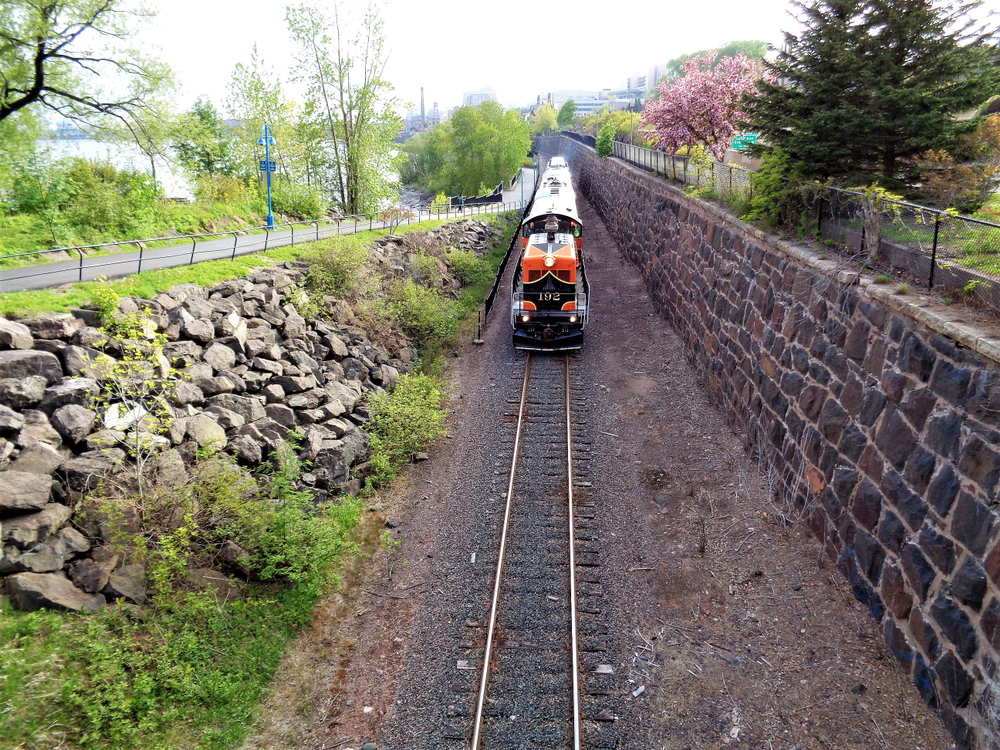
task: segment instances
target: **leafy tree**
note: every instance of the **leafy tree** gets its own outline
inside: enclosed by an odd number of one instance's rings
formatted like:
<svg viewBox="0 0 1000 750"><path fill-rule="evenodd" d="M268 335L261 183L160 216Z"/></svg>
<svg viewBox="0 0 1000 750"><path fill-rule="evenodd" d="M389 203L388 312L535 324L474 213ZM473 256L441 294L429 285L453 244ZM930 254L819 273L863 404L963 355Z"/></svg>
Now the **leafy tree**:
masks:
<svg viewBox="0 0 1000 750"><path fill-rule="evenodd" d="M918 161L918 169L921 176L920 196L934 205L975 210L980 207L996 189L1000 180L1000 113L983 119L974 132L960 137L952 153L942 149L929 151Z"/></svg>
<svg viewBox="0 0 1000 750"><path fill-rule="evenodd" d="M453 185L458 187L463 195L477 195L490 190L500 182L509 178L522 163L531 145L527 127L516 110L504 110L497 102L487 101L476 107L461 107L451 119L452 141L451 145Z"/></svg>
<svg viewBox="0 0 1000 750"><path fill-rule="evenodd" d="M684 74L684 65L690 58L702 58L715 51L716 57L713 66L718 64L726 58L742 55L753 60L763 61L769 47L768 43L761 41L751 40L749 41L731 41L716 50L704 50L693 53L682 55L668 62L666 80L672 80ZM662 79L655 82L658 87Z"/></svg>
<svg viewBox="0 0 1000 750"><path fill-rule="evenodd" d="M704 145L707 151L721 162L743 115L743 95L755 91L764 69L761 64L743 55L725 58L716 64L717 57L713 52L705 56L689 58L683 65L684 75L671 82L661 83L659 100L648 103L641 118L647 127L646 133L654 137L657 144L673 151L684 146Z"/></svg>
<svg viewBox="0 0 1000 750"><path fill-rule="evenodd" d="M516 110L504 110L498 103L490 101L475 107L469 106L459 108L451 119L426 133L416 135L404 144L403 149L407 157L401 173L404 179L417 182L433 192L443 191L468 195L476 195L493 189L498 183L511 177L522 163L531 145L529 128Z"/></svg>
<svg viewBox="0 0 1000 750"><path fill-rule="evenodd" d="M533 116L531 124L531 134L535 137L554 131L557 124L557 112L550 104L546 103L537 109Z"/></svg>
<svg viewBox="0 0 1000 750"><path fill-rule="evenodd" d="M796 2L805 29L799 34L786 33L786 42L777 60L768 66L773 78L761 84L759 92L750 98L747 126L759 132L767 145L755 149L758 153L772 147L782 147L794 167L806 178L838 179L855 184L866 184L877 178L890 185L915 176L901 173L901 167L931 149L948 148L969 125L955 120L953 115L976 107L993 93L1000 80L1000 67L996 65L995 30L977 25L970 13L981 4L978 0L810 0Z"/></svg>
<svg viewBox="0 0 1000 750"><path fill-rule="evenodd" d="M72 120L90 122L96 116L112 116L124 122L140 123L151 98L169 78L169 68L128 48L127 43L136 32L136 22L147 18L146 12L129 8L124 0L11 0L0 4L0 121L29 106L37 104Z"/></svg>
<svg viewBox="0 0 1000 750"><path fill-rule="evenodd" d="M558 113L557 118L557 125L561 128L565 128L569 127L573 124L577 108L574 99L569 99L563 104Z"/></svg>
<svg viewBox="0 0 1000 750"><path fill-rule="evenodd" d="M596 153L598 157L607 157L612 155L613 151L613 143L615 139L615 129L613 125L609 123L601 129L596 139Z"/></svg>
<svg viewBox="0 0 1000 750"><path fill-rule="evenodd" d="M331 16L322 4L300 4L286 8L286 21L293 41L299 49L297 79L307 84L308 98L323 125L334 176L332 195L336 206L351 214L373 210L397 195L396 185L390 179L394 138L400 133L402 122L396 111L397 100L391 96L394 87L383 77L387 56L383 22L376 8L370 4L363 10L353 29L344 13L342 0L330 3Z"/></svg>
<svg viewBox="0 0 1000 750"><path fill-rule="evenodd" d="M221 115L208 98L200 96L189 111L180 116L173 141L173 147L182 166L198 177L216 174L231 176L236 170L232 128L226 125Z"/></svg>

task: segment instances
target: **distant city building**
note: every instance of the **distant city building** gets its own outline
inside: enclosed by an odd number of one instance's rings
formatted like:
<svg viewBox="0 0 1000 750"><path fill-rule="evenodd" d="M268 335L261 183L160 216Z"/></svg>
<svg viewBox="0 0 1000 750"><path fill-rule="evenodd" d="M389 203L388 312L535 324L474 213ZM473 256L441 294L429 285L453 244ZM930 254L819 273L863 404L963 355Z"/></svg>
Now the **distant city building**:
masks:
<svg viewBox="0 0 1000 750"><path fill-rule="evenodd" d="M496 91L493 87L486 87L475 92L465 92L463 96L463 106L477 106L487 101L498 101Z"/></svg>
<svg viewBox="0 0 1000 750"><path fill-rule="evenodd" d="M652 88L658 85L661 80L667 76L667 63L652 65L648 71L647 83L649 88Z"/></svg>
<svg viewBox="0 0 1000 750"><path fill-rule="evenodd" d="M408 136L418 132L432 129L443 120L437 101L433 103L433 107L429 110L425 110L422 98L420 109L410 109L404 119L403 134ZM420 94L423 96L423 89Z"/></svg>
<svg viewBox="0 0 1000 750"><path fill-rule="evenodd" d="M570 98L575 102L577 115L588 115L602 108L608 102L601 96L602 92L594 90L561 90L552 92L552 106L558 111Z"/></svg>

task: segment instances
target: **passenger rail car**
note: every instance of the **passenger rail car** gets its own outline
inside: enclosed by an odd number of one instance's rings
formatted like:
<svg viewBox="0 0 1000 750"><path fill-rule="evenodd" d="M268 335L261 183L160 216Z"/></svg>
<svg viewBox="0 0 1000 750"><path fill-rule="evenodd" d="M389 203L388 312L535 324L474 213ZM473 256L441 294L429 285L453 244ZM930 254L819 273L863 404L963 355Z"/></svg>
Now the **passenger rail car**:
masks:
<svg viewBox="0 0 1000 750"><path fill-rule="evenodd" d="M583 334L588 318L589 283L586 276L583 253L583 225L579 218L570 172L564 159L557 157L551 160L542 175L532 204L521 225L522 250L513 278L511 312L514 347L527 350L558 351L578 349L583 346Z"/></svg>

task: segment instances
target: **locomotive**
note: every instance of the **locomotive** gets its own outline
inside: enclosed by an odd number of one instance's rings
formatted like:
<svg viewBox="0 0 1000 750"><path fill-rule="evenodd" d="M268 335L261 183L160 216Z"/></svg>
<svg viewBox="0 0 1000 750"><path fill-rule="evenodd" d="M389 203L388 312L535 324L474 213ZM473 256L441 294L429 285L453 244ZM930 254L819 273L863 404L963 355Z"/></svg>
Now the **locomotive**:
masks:
<svg viewBox="0 0 1000 750"><path fill-rule="evenodd" d="M585 269L582 244L583 226L577 211L575 195L568 166L562 157L552 158L542 175L531 206L521 225L522 247L518 265L513 275L511 305L511 320L514 346L519 349L542 351L561 351L579 349L583 344L583 333L587 322L590 288Z"/></svg>

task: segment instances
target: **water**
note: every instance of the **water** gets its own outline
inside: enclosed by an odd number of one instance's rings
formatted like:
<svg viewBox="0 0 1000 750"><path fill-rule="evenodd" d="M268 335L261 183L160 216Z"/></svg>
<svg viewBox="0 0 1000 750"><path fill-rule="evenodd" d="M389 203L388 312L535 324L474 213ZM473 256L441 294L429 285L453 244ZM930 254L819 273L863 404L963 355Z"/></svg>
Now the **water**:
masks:
<svg viewBox="0 0 1000 750"><path fill-rule="evenodd" d="M107 162L119 169L127 168L148 174L152 171L149 158L135 147L85 138L53 138L40 141L39 145L50 150L57 157L80 157L99 162ZM156 177L162 186L166 197L190 200L194 198L191 186L180 168L167 162L161 158L156 158Z"/></svg>

